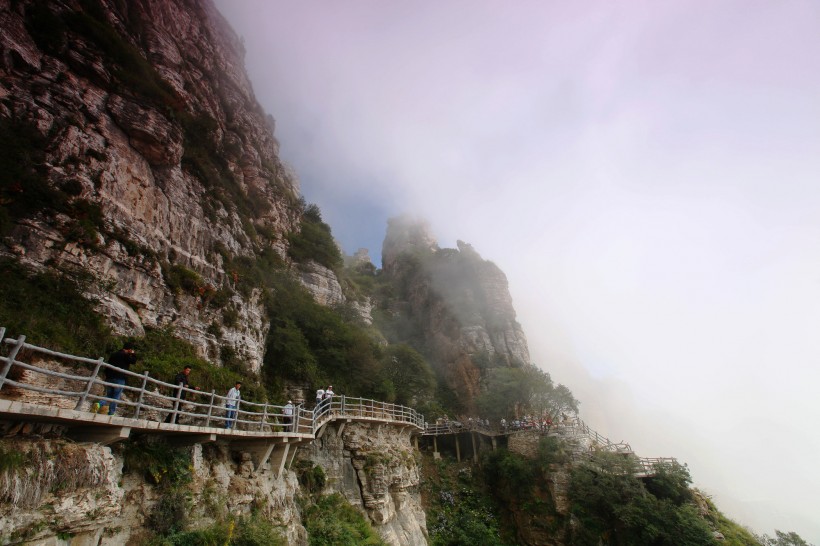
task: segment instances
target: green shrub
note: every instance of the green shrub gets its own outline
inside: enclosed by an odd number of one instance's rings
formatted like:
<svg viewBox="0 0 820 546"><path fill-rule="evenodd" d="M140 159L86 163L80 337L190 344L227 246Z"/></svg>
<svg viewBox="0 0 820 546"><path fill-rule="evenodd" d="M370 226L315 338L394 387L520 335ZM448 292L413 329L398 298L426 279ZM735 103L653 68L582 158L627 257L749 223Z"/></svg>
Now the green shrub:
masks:
<svg viewBox="0 0 820 546"><path fill-rule="evenodd" d="M203 529L190 531L174 532L166 536L157 536L148 542L148 546L285 546L286 542L283 538L278 528L258 514L236 520L218 521L212 525Z"/></svg>
<svg viewBox="0 0 820 546"><path fill-rule="evenodd" d="M289 248L288 253L296 262L304 262L312 260L332 270L337 270L341 268L343 261L341 253L332 236L330 227L322 221L321 214L316 205L309 205L305 210L300 227L299 232L288 235Z"/></svg>
<svg viewBox="0 0 820 546"><path fill-rule="evenodd" d="M384 544L369 524L364 515L347 502L345 498L339 494L333 494L319 499L316 504L307 509L305 513L305 527L308 533L310 546L379 546Z"/></svg>
<svg viewBox="0 0 820 546"><path fill-rule="evenodd" d="M14 470L23 466L26 461L25 454L18 449L14 449L0 443L0 473L10 470Z"/></svg>
<svg viewBox="0 0 820 546"><path fill-rule="evenodd" d="M181 265L164 263L162 267L163 278L170 289L177 294L182 293L186 293L190 295L198 295L200 289L204 284L202 277L197 273Z"/></svg>
<svg viewBox="0 0 820 546"><path fill-rule="evenodd" d="M95 311L94 302L82 295L91 280L81 275L61 274L55 271L36 272L9 258L0 258L0 276L3 280L3 296L0 300L0 325L7 328L6 336L26 335L28 342L75 355L95 357L106 356L106 348L111 345L113 339L110 329Z"/></svg>
<svg viewBox="0 0 820 546"><path fill-rule="evenodd" d="M311 494L319 493L323 489L326 482L326 475L322 467L318 465L313 465L309 460L299 460L295 466L295 469L300 485L304 488Z"/></svg>
<svg viewBox="0 0 820 546"><path fill-rule="evenodd" d="M131 370L138 374L148 370L151 377L167 382L172 382L173 378L186 366L192 366L190 380L191 386L200 388L204 396L214 389L218 395L224 395L238 381L243 382L242 399L254 402L266 402L268 397L266 390L257 377L213 364L198 356L195 348L189 342L175 337L173 328L147 329L144 338L131 338L136 347L138 360Z"/></svg>
<svg viewBox="0 0 820 546"><path fill-rule="evenodd" d="M161 536L172 535L185 530L188 525L191 501L189 492L181 487L170 487L163 490L157 502L153 507L147 519L146 524L149 530Z"/></svg>
<svg viewBox="0 0 820 546"><path fill-rule="evenodd" d="M652 494L636 476L637 462L632 458L618 454L601 452L594 455L589 463L577 466L572 470L569 494L572 504L572 514L581 524L573 528L573 542L580 544L596 544L606 536L611 544L651 544L659 546L706 546L714 543L708 524L698 514L693 504L686 502L676 504L676 497L681 497L676 487L664 487L656 490L665 493L672 491L671 498L659 498ZM671 481L678 485L680 476Z"/></svg>
<svg viewBox="0 0 820 546"><path fill-rule="evenodd" d="M188 484L192 478L192 463L190 453L183 449L175 449L164 443L158 442L150 442L143 439L125 442L123 452L125 471L138 473L143 475L147 482L156 485L170 486Z"/></svg>
<svg viewBox="0 0 820 546"><path fill-rule="evenodd" d="M501 537L501 526L497 517L492 494L477 477L468 466L442 459L435 462L426 457L422 459L424 480L421 491L423 504L427 506L427 524L430 544L438 546L463 545L501 546L506 543Z"/></svg>

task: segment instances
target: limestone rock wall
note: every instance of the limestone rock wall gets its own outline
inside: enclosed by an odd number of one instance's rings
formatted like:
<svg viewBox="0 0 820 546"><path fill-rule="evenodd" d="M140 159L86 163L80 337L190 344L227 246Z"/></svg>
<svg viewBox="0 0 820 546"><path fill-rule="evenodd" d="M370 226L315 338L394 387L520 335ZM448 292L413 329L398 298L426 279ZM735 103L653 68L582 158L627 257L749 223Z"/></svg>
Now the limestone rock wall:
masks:
<svg viewBox="0 0 820 546"><path fill-rule="evenodd" d="M140 543L150 537L150 518L164 494L159 486L152 485L138 472L124 468L129 443L116 444L110 447L61 439L59 427L40 424L18 424L0 421L0 454L7 458L12 453L24 454L15 471L0 470L0 544L60 545L60 536L72 536L71 544L117 546ZM339 493L365 513L386 544L408 546L427 545L426 521L419 497L419 469L408 429L377 424L333 423L314 443L300 447L296 457L322 466L328 479L322 494ZM278 526L291 546L308 544L298 499L302 493L295 473L287 469L277 478L269 464L255 470L249 454L232 450L228 445L219 442L188 447L191 460L191 481L183 486L192 500L188 528L207 527L222 518L249 515L253 510Z"/></svg>
<svg viewBox="0 0 820 546"><path fill-rule="evenodd" d="M419 484L419 467L416 460L416 452L411 442L409 429L402 430L393 426L362 423L348 423L343 426L331 424L322 437L307 448L301 449L297 457L309 461L322 467L327 477L324 493L341 493L352 505L362 508L384 541L392 545L427 545L426 516L420 505Z"/></svg>
<svg viewBox="0 0 820 546"><path fill-rule="evenodd" d="M218 359L219 345L229 345L256 370L261 365L268 326L257 294L236 290L242 279L229 260L271 249L287 260L285 233L299 229L298 182L279 159L272 119L260 108L243 67L244 50L240 40L208 0L93 0L82 8L77 1L21 2L0 1L0 122L4 133L33 148L20 158L30 177L3 190L2 201L11 213L10 225L0 233L0 252L38 267L80 268L100 281L93 288L101 309L119 334L141 335L145 327L172 325L207 358ZM215 290L227 290L242 320L221 325L222 337L208 333L208 325L222 323L221 309L209 304ZM196 289L181 290L168 282L167 267L173 265L195 272L201 278ZM322 286L333 284L327 274Z"/></svg>
<svg viewBox="0 0 820 546"><path fill-rule="evenodd" d="M340 284L334 272L331 270L315 262L310 262L303 266L303 270L299 274L299 279L302 284L312 295L315 301L321 305L330 306L340 305L346 301Z"/></svg>
<svg viewBox="0 0 820 546"><path fill-rule="evenodd" d="M117 546L139 543L147 537L146 523L160 496L160 490L133 472L123 474L123 446L107 447L96 444L81 444L55 439L47 440L30 437L17 437L13 440L15 451L27 454L26 471L0 473L0 544L67 544L59 537L71 536L71 544ZM293 472L285 472L277 479L270 470L255 471L248 456L237 460L224 445L191 446L192 481L187 487L194 501L189 515L191 528L210 525L219 514L246 515L253 510L262 510L263 516L281 526L289 545L307 545L307 537L297 504L298 482ZM0 442L2 449L9 449L11 441Z"/></svg>

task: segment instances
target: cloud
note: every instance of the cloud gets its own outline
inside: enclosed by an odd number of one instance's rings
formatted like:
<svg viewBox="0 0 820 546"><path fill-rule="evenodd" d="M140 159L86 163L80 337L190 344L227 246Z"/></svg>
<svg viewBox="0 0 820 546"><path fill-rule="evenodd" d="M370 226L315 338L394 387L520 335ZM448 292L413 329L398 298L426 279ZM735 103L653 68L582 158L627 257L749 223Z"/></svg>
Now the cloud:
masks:
<svg viewBox="0 0 820 546"><path fill-rule="evenodd" d="M820 379L820 215L820 191L815 180L820 169L820 44L818 3L796 0L775 3L721 2L516 2L513 8L486 1L417 3L371 1L291 3L218 1L217 5L246 42L248 69L260 102L276 119L283 157L295 166L308 199L318 203L348 253L364 245L378 261L387 218L406 211L428 218L443 247L464 239L505 271L534 359L582 400L582 416L604 435L631 443L643 456L675 456L690 464L695 484L713 494L727 514L760 531L791 530L820 545L816 492L820 487L820 441L812 429L820 418L814 390Z"/></svg>

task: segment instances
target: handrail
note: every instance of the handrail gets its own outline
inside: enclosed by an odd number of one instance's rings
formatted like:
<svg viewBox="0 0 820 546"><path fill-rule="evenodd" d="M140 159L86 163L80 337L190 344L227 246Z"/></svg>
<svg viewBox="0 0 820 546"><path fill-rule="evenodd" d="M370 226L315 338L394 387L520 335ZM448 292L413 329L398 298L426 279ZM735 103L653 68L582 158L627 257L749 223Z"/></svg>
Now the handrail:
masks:
<svg viewBox="0 0 820 546"><path fill-rule="evenodd" d="M214 391L204 392L150 377L149 372L136 373L113 366L100 358L96 360L55 351L27 343L22 335L18 339L4 338L6 329L0 326L0 398L4 388L11 387L61 397L67 400L77 399L73 409L82 410L84 405L96 401L104 405L115 401L118 407L133 408L133 418L145 420L145 412L153 411L160 415L167 413L174 423L180 415L195 421L203 421L204 425L193 425L212 428L214 422L224 426L228 423L266 435L272 433L283 434L315 435L323 425L332 420L342 418L353 418L411 425L423 430L425 425L424 417L414 409L390 403L355 397L337 396L325 401L312 411L300 405L292 406L291 415L285 415L285 405L240 400L236 407L230 409L234 417L228 418L227 397L219 395ZM23 350L74 363L73 373L59 372L21 361L18 357ZM109 369L127 377L125 386L100 377ZM108 387L121 389L130 395L116 400L105 395ZM126 383L131 377L139 382L139 388ZM7 356L1 356L5 346L10 346ZM44 376L47 386L37 379ZM174 393L169 395L162 391Z"/></svg>

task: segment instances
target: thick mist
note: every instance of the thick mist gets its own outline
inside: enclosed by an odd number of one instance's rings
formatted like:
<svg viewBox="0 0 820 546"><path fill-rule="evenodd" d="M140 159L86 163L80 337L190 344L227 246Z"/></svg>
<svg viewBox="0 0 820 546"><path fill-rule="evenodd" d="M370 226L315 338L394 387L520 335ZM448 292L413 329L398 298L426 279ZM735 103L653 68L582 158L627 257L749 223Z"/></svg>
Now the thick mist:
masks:
<svg viewBox="0 0 820 546"><path fill-rule="evenodd" d="M534 362L570 388L581 402L581 416L608 438L627 441L643 456L674 456L689 464L696 486L711 494L729 516L759 532L792 531L819 545L820 437L813 431L820 418L820 335L820 191L816 182L820 167L820 4L800 0L771 3L722 2L519 2L509 6L484 1L307 3L219 1L218 7L245 41L247 67L260 103L275 117L283 158L294 166L308 200L317 203L348 254L364 246L378 262L387 218L407 211L427 217L442 248L464 239L505 272Z"/></svg>

